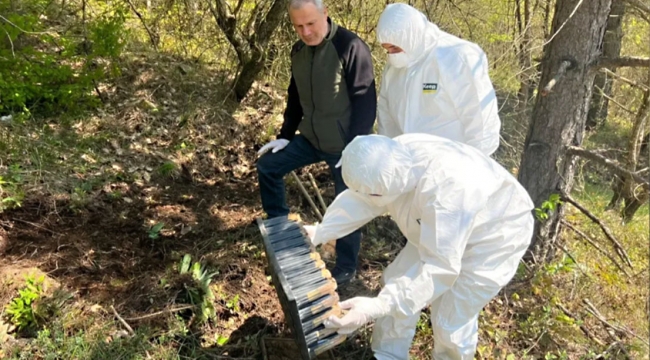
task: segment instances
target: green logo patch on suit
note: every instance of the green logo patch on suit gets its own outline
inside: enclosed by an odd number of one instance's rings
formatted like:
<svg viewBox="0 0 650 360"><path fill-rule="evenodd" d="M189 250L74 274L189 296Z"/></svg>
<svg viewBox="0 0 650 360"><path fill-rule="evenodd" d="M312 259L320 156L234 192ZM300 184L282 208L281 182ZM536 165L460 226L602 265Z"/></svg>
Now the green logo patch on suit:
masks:
<svg viewBox="0 0 650 360"><path fill-rule="evenodd" d="M436 83L424 83L423 86L423 93L426 94L433 94L437 92L438 88L438 84Z"/></svg>

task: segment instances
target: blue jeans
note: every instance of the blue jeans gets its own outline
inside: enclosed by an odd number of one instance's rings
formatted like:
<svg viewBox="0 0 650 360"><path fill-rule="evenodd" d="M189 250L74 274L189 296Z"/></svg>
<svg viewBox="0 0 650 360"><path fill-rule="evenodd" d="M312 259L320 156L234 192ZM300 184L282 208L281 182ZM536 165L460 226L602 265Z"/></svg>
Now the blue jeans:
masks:
<svg viewBox="0 0 650 360"><path fill-rule="evenodd" d="M284 176L295 169L321 161L325 161L331 170L335 185L336 196L347 188L342 178L341 169L334 166L340 159L340 154L331 154L320 151L313 147L309 141L301 135L297 135L286 147L276 153L268 152L257 161L257 168L262 204L264 210L269 218L289 215L289 209L286 203ZM344 271L356 271L358 253L360 248L361 230L356 231L336 241L336 269Z"/></svg>

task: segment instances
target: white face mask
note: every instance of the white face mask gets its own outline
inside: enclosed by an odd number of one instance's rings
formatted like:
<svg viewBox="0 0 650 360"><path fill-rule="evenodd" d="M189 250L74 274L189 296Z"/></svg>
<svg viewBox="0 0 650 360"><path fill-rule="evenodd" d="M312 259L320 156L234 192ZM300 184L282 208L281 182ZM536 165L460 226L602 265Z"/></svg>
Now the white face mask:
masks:
<svg viewBox="0 0 650 360"><path fill-rule="evenodd" d="M404 52L399 52L401 53L389 54L388 55L388 62L393 66L397 68L401 68L406 67L409 65L410 61L410 57Z"/></svg>

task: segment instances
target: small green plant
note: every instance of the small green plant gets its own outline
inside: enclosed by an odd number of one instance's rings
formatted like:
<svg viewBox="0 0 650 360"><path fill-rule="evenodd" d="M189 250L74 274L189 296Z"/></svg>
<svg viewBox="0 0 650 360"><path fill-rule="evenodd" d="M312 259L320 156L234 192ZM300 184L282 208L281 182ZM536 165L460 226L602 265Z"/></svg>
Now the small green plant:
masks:
<svg viewBox="0 0 650 360"><path fill-rule="evenodd" d="M158 173L164 177L169 177L173 174L176 169L176 165L173 161L168 161L164 163L158 168Z"/></svg>
<svg viewBox="0 0 650 360"><path fill-rule="evenodd" d="M160 234L160 232L163 228L165 224L163 222L159 222L152 226L148 231L148 237L153 240L159 238Z"/></svg>
<svg viewBox="0 0 650 360"><path fill-rule="evenodd" d="M558 273L564 273L573 271L576 267L576 263L569 257L565 254L563 254L562 258L558 261L544 266L545 272L546 270L547 275L552 276Z"/></svg>
<svg viewBox="0 0 650 360"><path fill-rule="evenodd" d="M239 294L236 294L234 297L226 302L226 307L236 313L240 311L239 304Z"/></svg>
<svg viewBox="0 0 650 360"><path fill-rule="evenodd" d="M216 336L215 334L216 341L218 345L219 346L223 346L228 342L229 338L225 336L218 334Z"/></svg>
<svg viewBox="0 0 650 360"><path fill-rule="evenodd" d="M22 206L21 205L24 198L24 193L21 188L23 178L21 174L19 165L11 165L4 176L0 176L0 214L3 210Z"/></svg>
<svg viewBox="0 0 650 360"><path fill-rule="evenodd" d="M191 255L187 254L181 259L179 270L180 275L190 275L193 281L191 284L184 283L185 292L183 300L200 308L197 318L200 323L214 317L216 313L213 302L215 297L210 286L213 278L218 272L209 272L204 264L197 262L192 263Z"/></svg>
<svg viewBox="0 0 650 360"><path fill-rule="evenodd" d="M549 199L543 202L541 208L535 208L535 214L538 221L542 222L547 220L552 213L556 210L558 205L562 204L559 194L550 194Z"/></svg>
<svg viewBox="0 0 650 360"><path fill-rule="evenodd" d="M26 276L26 286L18 291L19 295L13 299L6 309L6 313L9 317L9 321L20 331L36 327L37 325L37 316L34 307L34 303L41 298L43 291L42 285L44 280L44 275L37 278L31 276Z"/></svg>

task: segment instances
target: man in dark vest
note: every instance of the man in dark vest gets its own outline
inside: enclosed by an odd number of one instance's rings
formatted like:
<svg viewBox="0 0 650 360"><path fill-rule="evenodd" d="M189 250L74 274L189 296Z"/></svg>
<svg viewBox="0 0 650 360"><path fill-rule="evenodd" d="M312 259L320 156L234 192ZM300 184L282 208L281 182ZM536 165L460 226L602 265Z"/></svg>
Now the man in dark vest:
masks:
<svg viewBox="0 0 650 360"><path fill-rule="evenodd" d="M347 188L342 178L341 169L337 167L344 147L357 136L371 133L376 115L376 90L371 53L366 43L355 34L333 22L321 0L289 0L289 17L300 39L293 47L291 53L291 76L283 125L277 138L259 149L260 158L257 165L262 205L269 218L289 215L289 209L286 204L283 177L288 173L298 168L325 160L331 171L334 179L336 196ZM336 264L331 273L339 285L347 284L355 275L362 233L358 230L336 242Z"/></svg>

